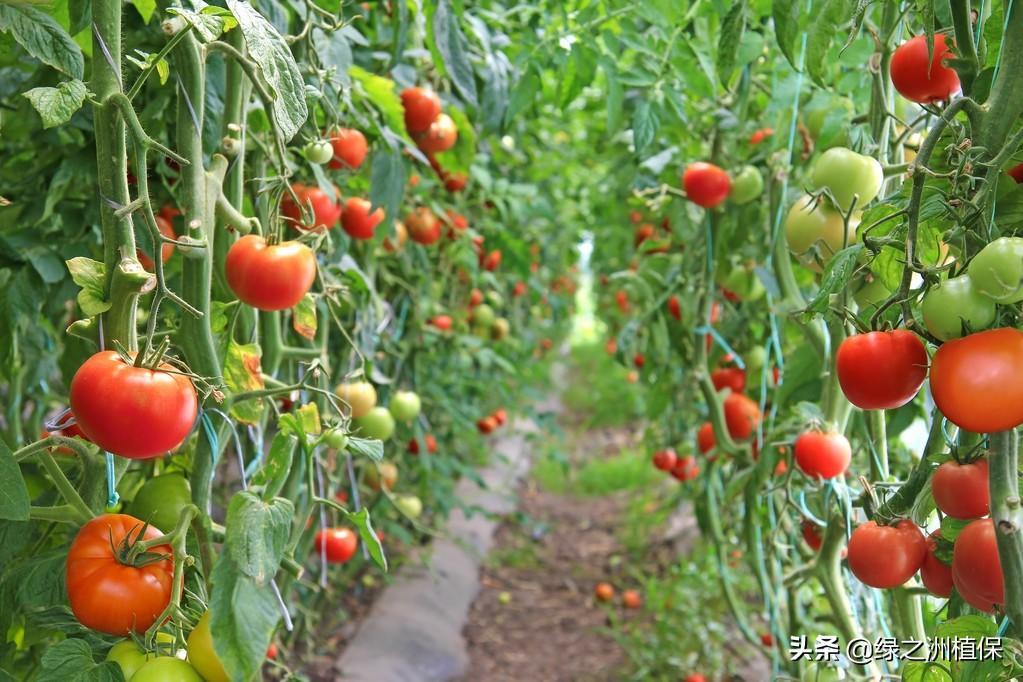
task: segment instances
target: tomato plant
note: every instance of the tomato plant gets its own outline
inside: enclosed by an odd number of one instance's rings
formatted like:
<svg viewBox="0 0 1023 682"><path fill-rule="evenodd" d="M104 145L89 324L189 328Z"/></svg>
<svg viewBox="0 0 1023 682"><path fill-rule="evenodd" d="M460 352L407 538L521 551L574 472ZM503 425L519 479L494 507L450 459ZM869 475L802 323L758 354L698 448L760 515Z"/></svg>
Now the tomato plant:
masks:
<svg viewBox="0 0 1023 682"><path fill-rule="evenodd" d="M919 528L909 520L902 520L891 526L882 526L871 520L857 527L852 533L847 547L849 567L853 574L862 582L873 587L892 588L903 584L919 570L927 554L927 543Z"/></svg>

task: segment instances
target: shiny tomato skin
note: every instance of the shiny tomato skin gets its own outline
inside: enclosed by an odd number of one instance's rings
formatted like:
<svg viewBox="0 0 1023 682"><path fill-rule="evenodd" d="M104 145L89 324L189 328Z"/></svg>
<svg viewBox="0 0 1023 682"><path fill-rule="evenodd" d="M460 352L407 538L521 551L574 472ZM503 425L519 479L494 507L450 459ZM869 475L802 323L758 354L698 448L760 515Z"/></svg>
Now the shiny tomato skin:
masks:
<svg viewBox="0 0 1023 682"><path fill-rule="evenodd" d="M437 242L441 236L441 222L429 207L418 207L406 217L405 224L411 238L415 242L424 245L431 245Z"/></svg>
<svg viewBox="0 0 1023 682"><path fill-rule="evenodd" d="M728 431L732 438L740 441L748 439L753 433L760 423L762 414L756 402L741 393L732 393L724 401L724 413Z"/></svg>
<svg viewBox="0 0 1023 682"><path fill-rule="evenodd" d="M333 200L330 195L318 187L296 183L291 186L299 201L298 205L289 193L285 193L281 203L281 213L293 227L301 231L331 229L337 225L342 213L341 205ZM302 212L311 207L313 218L312 225L302 221Z"/></svg>
<svg viewBox="0 0 1023 682"><path fill-rule="evenodd" d="M449 150L456 144L458 135L456 126L451 117L446 114L440 113L426 131L416 136L416 140L420 149L428 153L441 153Z"/></svg>
<svg viewBox="0 0 1023 682"><path fill-rule="evenodd" d="M132 682L203 682L204 678L188 663L172 656L158 656L145 663L131 678ZM211 678L207 678L204 682L214 682Z"/></svg>
<svg viewBox="0 0 1023 682"><path fill-rule="evenodd" d="M145 632L169 603L172 591L173 573L172 547L165 545L155 547L150 551L165 554L166 558L138 568L121 564L113 552L127 536L137 540L144 525L143 521L124 514L105 514L92 519L79 530L68 552L65 569L67 589L70 606L75 616L83 625L97 631L119 636ZM159 529L149 525L141 539L150 540L164 535Z"/></svg>
<svg viewBox="0 0 1023 682"><path fill-rule="evenodd" d="M823 538L821 534L821 530L816 523L808 519L804 519L801 524L801 534L806 544L814 551L819 551L823 542Z"/></svg>
<svg viewBox="0 0 1023 682"><path fill-rule="evenodd" d="M936 596L944 598L950 597L953 586L953 578L951 566L943 563L935 555L936 543L934 539L941 536L940 529L930 534L927 540L927 553L920 569L920 577L926 589Z"/></svg>
<svg viewBox="0 0 1023 682"><path fill-rule="evenodd" d="M937 508L950 517L960 519L973 519L988 515L990 511L989 506L990 501L988 483L989 466L986 457L971 463L961 464L953 460L945 462L939 466L932 476L932 492Z"/></svg>
<svg viewBox="0 0 1023 682"><path fill-rule="evenodd" d="M705 422L700 428L697 434L697 443L699 451L704 455L716 446L716 439L714 434L713 425L709 422Z"/></svg>
<svg viewBox="0 0 1023 682"><path fill-rule="evenodd" d="M931 334L942 341L946 341L962 337L964 326L973 332L981 331L989 327L995 322L997 315L996 303L992 299L978 291L968 274L943 281L928 291L924 298L921 308L925 325Z"/></svg>
<svg viewBox="0 0 1023 682"><path fill-rule="evenodd" d="M997 546L996 531L993 520L988 518L973 521L962 530L955 541L953 553L952 568L953 575L957 588L961 585L964 593L974 594L980 602L986 605L1004 605L1004 580Z"/></svg>
<svg viewBox="0 0 1023 682"><path fill-rule="evenodd" d="M732 368L719 368L711 372L711 379L716 391L720 391L728 387L734 393L740 393L745 389L746 383L746 372L742 369L736 367Z"/></svg>
<svg viewBox="0 0 1023 682"><path fill-rule="evenodd" d="M329 167L333 169L349 168L354 169L360 167L367 155L368 147L366 139L362 132L355 129L343 128L335 131L331 136L330 141L333 148L333 157L329 163Z"/></svg>
<svg viewBox="0 0 1023 682"><path fill-rule="evenodd" d="M927 552L927 543L920 529L909 520L902 520L891 526L879 526L873 521L864 522L853 531L848 544L848 561L850 569L857 578L866 585L884 589L897 587L905 583L920 569Z"/></svg>
<svg viewBox="0 0 1023 682"><path fill-rule="evenodd" d="M896 48L891 58L890 72L893 86L902 96L911 101L919 103L932 103L949 99L953 93L959 89L960 83L956 71L943 63L954 56L949 50L944 34L934 34L933 55L929 60L929 52L926 35L917 36L908 40Z"/></svg>
<svg viewBox="0 0 1023 682"><path fill-rule="evenodd" d="M353 238L359 240L368 240L373 238L375 229L383 220L385 216L383 208L378 208L371 213L371 201L358 197L353 197L346 200L342 216L342 226L345 232Z"/></svg>
<svg viewBox="0 0 1023 682"><path fill-rule="evenodd" d="M936 405L943 415L960 428L977 433L989 433L1011 429L1023 423L1023 332L1010 328L1000 328L974 334L944 343L931 360L930 386Z"/></svg>
<svg viewBox="0 0 1023 682"><path fill-rule="evenodd" d="M297 241L287 241L269 246L262 236L250 234L242 237L232 245L226 257L225 268L228 284L239 300L260 310L269 311L289 309L298 303L310 289L316 277L317 268L315 255L309 247Z"/></svg>
<svg viewBox="0 0 1023 682"><path fill-rule="evenodd" d="M451 329L453 322L451 317L447 315L438 315L430 320L430 324L441 331L447 331Z"/></svg>
<svg viewBox="0 0 1023 682"><path fill-rule="evenodd" d="M683 173L683 187L689 200L704 208L714 208L726 200L731 190L731 180L726 172L716 165L704 162L696 162L689 165Z"/></svg>
<svg viewBox="0 0 1023 682"><path fill-rule="evenodd" d="M858 153L844 147L833 147L820 156L814 166L812 180L815 187L821 189L827 189L836 203L839 210L844 213L849 211L855 201L856 208L863 209L877 196L883 183L883 169L880 163L872 157Z"/></svg>
<svg viewBox="0 0 1023 682"><path fill-rule="evenodd" d="M844 474L851 461L851 447L849 441L843 434L835 432L806 431L797 438L794 445L794 455L796 463L804 473L812 478L830 479Z"/></svg>
<svg viewBox="0 0 1023 682"><path fill-rule="evenodd" d="M678 458L670 473L675 478L680 481L688 481L699 475L699 467L694 457L687 455Z"/></svg>
<svg viewBox="0 0 1023 682"><path fill-rule="evenodd" d="M968 274L976 291L998 303L1011 304L1023 300L1023 237L1001 237L989 243L970 261Z"/></svg>
<svg viewBox="0 0 1023 682"><path fill-rule="evenodd" d="M190 433L198 414L198 398L190 379L165 363L155 370L129 365L115 351L100 351L89 358L77 371L70 385L70 403L80 429L88 439L105 450L127 458L142 459L161 456L179 447Z"/></svg>
<svg viewBox="0 0 1023 682"><path fill-rule="evenodd" d="M357 536L348 528L329 528L317 532L314 541L314 551L318 556L322 551L326 556L327 563L346 563L354 556L357 545Z"/></svg>
<svg viewBox="0 0 1023 682"><path fill-rule="evenodd" d="M1006 171L1009 176L1018 184L1023 184L1023 162L1015 165Z"/></svg>
<svg viewBox="0 0 1023 682"><path fill-rule="evenodd" d="M401 99L404 110L404 117L406 128L409 133L420 133L426 131L441 113L441 101L435 92L420 87L410 87L402 91Z"/></svg>
<svg viewBox="0 0 1023 682"><path fill-rule="evenodd" d="M841 387L848 400L854 405L863 409L890 409L900 407L914 398L927 376L928 357L924 345L916 335L906 330L896 330L884 332L869 332L848 337L840 345L835 358L836 369Z"/></svg>
<svg viewBox="0 0 1023 682"><path fill-rule="evenodd" d="M155 216L155 220L159 230L162 235L175 239L178 238L173 228L172 221L162 213ZM155 272L155 262L151 257L137 249L137 257L139 261L146 270L150 272ZM174 250L174 244L168 243L163 243L161 247L161 259L163 263L167 262L173 254Z"/></svg>
<svg viewBox="0 0 1023 682"><path fill-rule="evenodd" d="M678 461L678 457L675 451L669 448L655 452L653 456L653 463L656 469L668 472L674 468Z"/></svg>

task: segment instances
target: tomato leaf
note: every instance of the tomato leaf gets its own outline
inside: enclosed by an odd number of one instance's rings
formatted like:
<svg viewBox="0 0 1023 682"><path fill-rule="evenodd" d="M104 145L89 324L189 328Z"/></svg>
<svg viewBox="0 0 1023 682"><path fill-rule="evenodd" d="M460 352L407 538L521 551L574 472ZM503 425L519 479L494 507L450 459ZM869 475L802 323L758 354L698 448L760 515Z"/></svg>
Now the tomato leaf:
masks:
<svg viewBox="0 0 1023 682"><path fill-rule="evenodd" d="M366 439L355 437L351 437L347 447L353 454L367 457L377 462L383 461L383 442L373 439Z"/></svg>
<svg viewBox="0 0 1023 682"><path fill-rule="evenodd" d="M374 211L378 206L384 209L385 217L380 226L381 234L389 229L397 215L407 183L407 170L400 151L383 148L374 153L372 160L370 192L370 201Z"/></svg>
<svg viewBox="0 0 1023 682"><path fill-rule="evenodd" d="M352 512L348 513L347 518L358 530L362 541L376 564L385 571L389 568L378 537L372 527L368 509L364 508L356 512Z"/></svg>
<svg viewBox="0 0 1023 682"><path fill-rule="evenodd" d="M84 314L88 317L92 317L102 314L111 308L111 302L104 300L105 280L105 265L101 262L84 257L75 257L66 262L73 281L81 288L77 296L77 300Z"/></svg>
<svg viewBox="0 0 1023 682"><path fill-rule="evenodd" d="M105 661L99 664L94 661L90 645L82 639L66 639L47 648L41 659L41 670L35 681L40 682L120 682L124 679L119 666L115 661Z"/></svg>
<svg viewBox="0 0 1023 682"><path fill-rule="evenodd" d="M458 24L458 14L452 10L448 0L438 0L432 16L432 36L435 47L441 58L446 71L463 100L470 105L475 107L478 99L474 73L466 52L466 39Z"/></svg>
<svg viewBox="0 0 1023 682"><path fill-rule="evenodd" d="M820 6L814 8L813 18L807 32L806 54L805 65L808 73L815 82L822 85L825 81L825 68L831 65L827 55L831 46L833 37L838 35L837 27L846 22L850 13L848 5L851 0L825 0ZM801 2L793 2L792 5L799 6Z"/></svg>
<svg viewBox="0 0 1023 682"><path fill-rule="evenodd" d="M265 385L263 380L261 366L261 347L257 344L238 344L232 340L229 345L223 369L225 384L231 394L263 389ZM264 406L263 398L256 398L231 404L230 415L241 423L250 424L257 424L261 418Z"/></svg>
<svg viewBox="0 0 1023 682"><path fill-rule="evenodd" d="M296 410L296 413L306 434L319 435L322 429L320 417L317 405L314 403L307 403Z"/></svg>
<svg viewBox="0 0 1023 682"><path fill-rule="evenodd" d="M84 57L80 48L60 24L50 15L28 4L0 4L0 31L7 32L33 57L75 79L82 79L84 75Z"/></svg>
<svg viewBox="0 0 1023 682"><path fill-rule="evenodd" d="M232 496L227 512L225 540L226 550L240 571L261 584L268 582L277 572L288 540L294 511L293 503L288 499L276 498L268 502L249 491L242 491Z"/></svg>
<svg viewBox="0 0 1023 682"><path fill-rule="evenodd" d="M512 90L505 116L505 122L506 126L520 113L530 106L535 103L537 94L541 85L541 80L534 68L530 66L526 72L519 77Z"/></svg>
<svg viewBox="0 0 1023 682"><path fill-rule="evenodd" d="M263 464L256 472L251 481L252 486L260 486L264 488L263 499L272 499L281 491L291 471L297 439L290 435L279 431L272 440L269 451Z"/></svg>
<svg viewBox="0 0 1023 682"><path fill-rule="evenodd" d="M88 94L85 84L78 79L61 83L58 87L39 87L29 90L23 94L31 103L43 120L44 128L56 127L68 121L82 106Z"/></svg>
<svg viewBox="0 0 1023 682"><path fill-rule="evenodd" d="M317 319L315 299L307 293L292 310L292 326L296 333L305 338L311 340L315 338L317 330Z"/></svg>
<svg viewBox="0 0 1023 682"><path fill-rule="evenodd" d="M261 667L265 659L266 650L269 645L280 617L278 602L268 582L261 583L244 574L235 563L230 552L223 552L215 566L211 577L214 587L210 604L211 615L210 626L215 651L231 679L248 680L253 678Z"/></svg>
<svg viewBox="0 0 1023 682"><path fill-rule="evenodd" d="M30 503L27 489L19 467L7 445L0 439L0 519L15 521L24 521L29 519Z"/></svg>
<svg viewBox="0 0 1023 682"><path fill-rule="evenodd" d="M285 140L292 139L306 120L308 113L305 97L305 84L300 70L287 44L276 28L250 5L239 0L227 0L227 6L238 21L250 54L270 88L274 97L271 108L271 114Z"/></svg>
<svg viewBox="0 0 1023 682"><path fill-rule="evenodd" d="M391 79L373 74L358 66L351 66L348 71L348 75L362 86L370 101L383 115L390 132L398 136L411 146L411 140L407 134L404 123L404 109L399 96L396 91L396 83Z"/></svg>
<svg viewBox="0 0 1023 682"><path fill-rule="evenodd" d="M965 615L944 622L936 626L935 633L935 638L950 638L963 637L978 638L995 636L997 632L997 625L990 617L977 615Z"/></svg>
<svg viewBox="0 0 1023 682"><path fill-rule="evenodd" d="M956 519L946 515L942 520L941 525L941 537L948 541L954 543L963 529L972 522L972 519Z"/></svg>
<svg viewBox="0 0 1023 682"><path fill-rule="evenodd" d="M659 120L648 100L644 99L638 102L633 114L632 122L633 144L637 155L641 154L652 141L656 135L659 125Z"/></svg>
<svg viewBox="0 0 1023 682"><path fill-rule="evenodd" d="M717 48L717 59L716 68L723 83L727 83L734 68L740 45L745 29L745 13L747 2L743 1L734 3L722 22L721 31Z"/></svg>
<svg viewBox="0 0 1023 682"><path fill-rule="evenodd" d="M828 310L831 295L839 292L848 287L853 275L856 270L858 258L865 247L861 244L854 244L837 252L828 263L825 269L820 287L812 301L808 305L805 312L823 314Z"/></svg>
<svg viewBox="0 0 1023 682"><path fill-rule="evenodd" d="M605 75L606 86L607 116L607 124L608 132L616 131L621 122L624 94L618 75L618 71L615 62L606 56L602 56L598 61Z"/></svg>

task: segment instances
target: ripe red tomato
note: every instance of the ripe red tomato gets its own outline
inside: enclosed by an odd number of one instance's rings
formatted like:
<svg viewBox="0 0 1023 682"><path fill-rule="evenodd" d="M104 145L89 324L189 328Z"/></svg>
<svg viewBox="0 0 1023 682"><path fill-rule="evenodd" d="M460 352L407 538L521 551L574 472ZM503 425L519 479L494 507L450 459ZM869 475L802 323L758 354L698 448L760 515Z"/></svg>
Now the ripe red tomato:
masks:
<svg viewBox="0 0 1023 682"><path fill-rule="evenodd" d="M653 237L655 229L652 224L647 223L637 226L634 232L634 246L637 247L643 242Z"/></svg>
<svg viewBox="0 0 1023 682"><path fill-rule="evenodd" d="M808 519L804 519L801 524L801 533L804 540L809 547L815 551L819 551L822 545L823 539L821 534L821 530L816 523Z"/></svg>
<svg viewBox="0 0 1023 682"><path fill-rule="evenodd" d="M950 597L953 585L952 567L940 561L934 554L936 547L935 539L941 536L940 529L930 534L927 540L927 553L920 568L920 577L926 589L936 596L944 598Z"/></svg>
<svg viewBox="0 0 1023 682"><path fill-rule="evenodd" d="M228 284L237 297L243 302L260 310L268 311L288 309L297 304L310 289L316 277L316 259L312 250L301 242L291 241L268 245L262 236L250 234L242 237L232 245L226 257L225 268Z"/></svg>
<svg viewBox="0 0 1023 682"><path fill-rule="evenodd" d="M678 457L676 453L673 449L667 448L669 449L660 450L654 453L653 458L653 463L656 468L663 471L671 471L677 463Z"/></svg>
<svg viewBox="0 0 1023 682"><path fill-rule="evenodd" d="M724 413L728 431L732 438L740 441L748 439L759 425L762 417L759 407L755 401L740 393L732 393L724 401Z"/></svg>
<svg viewBox="0 0 1023 682"><path fill-rule="evenodd" d="M462 191L466 186L469 178L467 174L463 173L445 173L443 178L446 190L451 193L456 193Z"/></svg>
<svg viewBox="0 0 1023 682"><path fill-rule="evenodd" d="M340 527L324 529L317 532L314 539L314 547L316 554L324 553L328 563L346 563L354 556L357 545L357 536L347 528Z"/></svg>
<svg viewBox="0 0 1023 682"><path fill-rule="evenodd" d="M632 609L640 608L642 604L642 598L638 592L634 590L624 590L622 594L622 603L625 608Z"/></svg>
<svg viewBox="0 0 1023 682"><path fill-rule="evenodd" d="M372 204L369 200L357 197L347 199L342 216L342 226L345 232L355 239L362 240L368 240L373 238L376 226L383 221L385 216L383 208L378 208L370 213Z"/></svg>
<svg viewBox="0 0 1023 682"><path fill-rule="evenodd" d="M499 426L493 416L488 416L478 420L477 425L478 431L483 434L490 434Z"/></svg>
<svg viewBox="0 0 1023 682"><path fill-rule="evenodd" d="M482 265L483 269L492 272L496 270L500 265L502 257L502 252L499 250L493 250L485 256L485 257L482 261Z"/></svg>
<svg viewBox="0 0 1023 682"><path fill-rule="evenodd" d="M760 639L762 643L765 647L773 647L774 641L772 634L768 632L760 634Z"/></svg>
<svg viewBox="0 0 1023 682"><path fill-rule="evenodd" d="M441 236L441 222L429 207L418 207L406 217L405 224L413 241L425 245L430 245L438 241Z"/></svg>
<svg viewBox="0 0 1023 682"><path fill-rule="evenodd" d="M467 229L469 224L467 219L465 216L450 209L445 210L446 217L453 227L460 231L463 231Z"/></svg>
<svg viewBox="0 0 1023 682"><path fill-rule="evenodd" d="M879 526L873 521L864 522L853 531L848 544L848 561L850 569L857 578L866 585L879 588L892 588L902 585L920 569L927 552L927 543L920 529L911 521L903 519L892 526Z"/></svg>
<svg viewBox="0 0 1023 682"><path fill-rule="evenodd" d="M152 540L163 535L162 531L149 525L143 535L144 521L122 514L105 514L92 519L79 530L68 552L65 569L67 589L70 606L76 618L85 626L97 631L120 636L145 632L170 602L173 580L173 554L170 546L160 545L149 550L149 555L137 561L137 567L126 563L128 546L139 540ZM163 555L161 560L154 555Z"/></svg>
<svg viewBox="0 0 1023 682"><path fill-rule="evenodd" d="M936 506L946 515L959 519L969 519L978 518L989 514L988 461L985 457L964 465L951 460L940 465L934 473L932 479L932 492Z"/></svg>
<svg viewBox="0 0 1023 682"><path fill-rule="evenodd" d="M444 331L450 330L453 322L451 317L447 315L438 315L430 320L430 324L439 330Z"/></svg>
<svg viewBox="0 0 1023 682"><path fill-rule="evenodd" d="M636 368L640 369L644 367L645 363L645 356L641 353L636 353L633 359L633 363Z"/></svg>
<svg viewBox="0 0 1023 682"><path fill-rule="evenodd" d="M727 173L718 166L703 162L696 162L688 166L683 175L683 187L689 199L698 205L705 208L714 208L726 200L731 190L731 181Z"/></svg>
<svg viewBox="0 0 1023 682"><path fill-rule="evenodd" d="M830 479L842 475L847 469L851 460L851 446L846 437L840 433L834 432L806 431L797 438L794 445L794 454L796 463L803 472L812 478Z"/></svg>
<svg viewBox="0 0 1023 682"><path fill-rule="evenodd" d="M990 611L992 606L1004 604L1004 580L998 552L995 527L992 518L974 520L962 530L955 541L953 553L952 568L954 583L966 599L967 594L974 596L984 610Z"/></svg>
<svg viewBox="0 0 1023 682"><path fill-rule="evenodd" d="M614 595L614 590L613 586L605 582L600 582L595 588L595 595L598 600L606 602L611 600Z"/></svg>
<svg viewBox="0 0 1023 682"><path fill-rule="evenodd" d="M430 126L441 113L441 101L435 92L417 87L410 87L402 91L401 99L404 110L404 117L406 128L409 133L420 133L428 130Z"/></svg>
<svg viewBox="0 0 1023 682"><path fill-rule="evenodd" d="M318 187L295 183L291 186L301 204L296 204L289 193L285 193L281 203L281 214L295 227L301 231L312 230L331 229L337 225L342 213L341 203L336 203L329 195ZM302 211L312 207L313 220L312 224L302 221ZM338 191L337 198L341 199Z"/></svg>
<svg viewBox="0 0 1023 682"><path fill-rule="evenodd" d="M70 388L70 404L78 426L88 439L105 450L127 458L142 459L164 455L180 446L190 433L198 414L197 394L190 379L164 362L156 370L125 363L116 351L100 351L84 362L74 375Z"/></svg>
<svg viewBox="0 0 1023 682"><path fill-rule="evenodd" d="M367 154L368 148L366 138L358 129L342 128L335 131L329 139L333 148L333 157L328 166L333 169L349 168L354 169L359 167L363 162Z"/></svg>
<svg viewBox="0 0 1023 682"><path fill-rule="evenodd" d="M687 455L678 458L675 465L670 472L673 477L680 481L688 481L699 475L699 467L694 457Z"/></svg>
<svg viewBox="0 0 1023 682"><path fill-rule="evenodd" d="M934 34L933 56L930 60L926 35L917 36L905 42L896 49L892 55L890 71L893 85L902 96L911 101L919 103L930 103L946 100L961 86L956 71L943 64L946 60L955 56L949 51L944 34Z"/></svg>
<svg viewBox="0 0 1023 682"><path fill-rule="evenodd" d="M1006 172L1017 184L1023 183L1023 163L1015 165Z"/></svg>
<svg viewBox="0 0 1023 682"><path fill-rule="evenodd" d="M916 395L927 375L928 357L924 345L916 335L905 329L883 332L872 332L850 336L841 343L836 355L836 369L842 390L852 404L863 409L890 409L899 407L909 402Z"/></svg>
<svg viewBox="0 0 1023 682"><path fill-rule="evenodd" d="M428 453L433 454L436 452L438 447L436 439L432 434L426 434L423 438ZM420 447L417 439L413 438L409 443L408 450L411 454L416 455L420 454Z"/></svg>
<svg viewBox="0 0 1023 682"><path fill-rule="evenodd" d="M704 455L716 446L716 442L712 422L705 422L700 428L697 434L697 443L699 451Z"/></svg>
<svg viewBox="0 0 1023 682"><path fill-rule="evenodd" d="M172 226L172 220L164 215L163 211L155 216L156 223L161 234L172 239L178 238ZM139 261L146 270L150 272L155 272L155 261L141 250L137 250L137 257ZM173 254L174 250L174 244L168 243L164 243L160 246L162 263L166 263Z"/></svg>
<svg viewBox="0 0 1023 682"><path fill-rule="evenodd" d="M769 137L773 136L774 132L773 128L768 127L759 129L752 133L749 140L751 145L755 146L759 144Z"/></svg>
<svg viewBox="0 0 1023 682"><path fill-rule="evenodd" d="M968 431L979 433L989 433L1011 429L1023 423L1023 381L1018 380L1023 374L1023 332L1010 328L1000 328L970 335L944 343L935 354L931 363L930 386L937 407L951 422Z"/></svg>
<svg viewBox="0 0 1023 682"><path fill-rule="evenodd" d="M497 408L491 416L494 418L498 426L503 426L507 421L507 410L504 408Z"/></svg>
<svg viewBox="0 0 1023 682"><path fill-rule="evenodd" d="M711 372L711 379L716 391L720 391L728 387L734 393L741 393L744 389L746 385L746 375L745 370L736 367L734 368L719 368Z"/></svg>
<svg viewBox="0 0 1023 682"><path fill-rule="evenodd" d="M625 291L619 289L615 296L617 306L622 313L627 313L629 309L629 303L627 295Z"/></svg>
<svg viewBox="0 0 1023 682"><path fill-rule="evenodd" d="M676 295L671 295L667 301L667 306L669 314L677 321L681 321L682 317L680 301Z"/></svg>
<svg viewBox="0 0 1023 682"><path fill-rule="evenodd" d="M420 149L428 153L437 153L444 152L454 147L457 141L457 128L451 117L446 114L440 113L425 132L417 135L415 139Z"/></svg>
<svg viewBox="0 0 1023 682"><path fill-rule="evenodd" d="M699 673L691 674L685 678L685 682L707 682L706 677Z"/></svg>

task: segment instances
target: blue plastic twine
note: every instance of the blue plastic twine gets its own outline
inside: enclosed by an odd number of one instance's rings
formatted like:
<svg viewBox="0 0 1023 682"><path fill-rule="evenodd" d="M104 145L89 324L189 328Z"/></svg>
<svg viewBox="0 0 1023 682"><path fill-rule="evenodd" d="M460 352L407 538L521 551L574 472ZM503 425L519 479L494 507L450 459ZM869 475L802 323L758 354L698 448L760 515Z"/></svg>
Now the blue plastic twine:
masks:
<svg viewBox="0 0 1023 682"><path fill-rule="evenodd" d="M116 478L114 456L111 452L106 452L106 467L107 489L108 494L107 505L110 509L114 507L118 504L120 498L115 486Z"/></svg>

